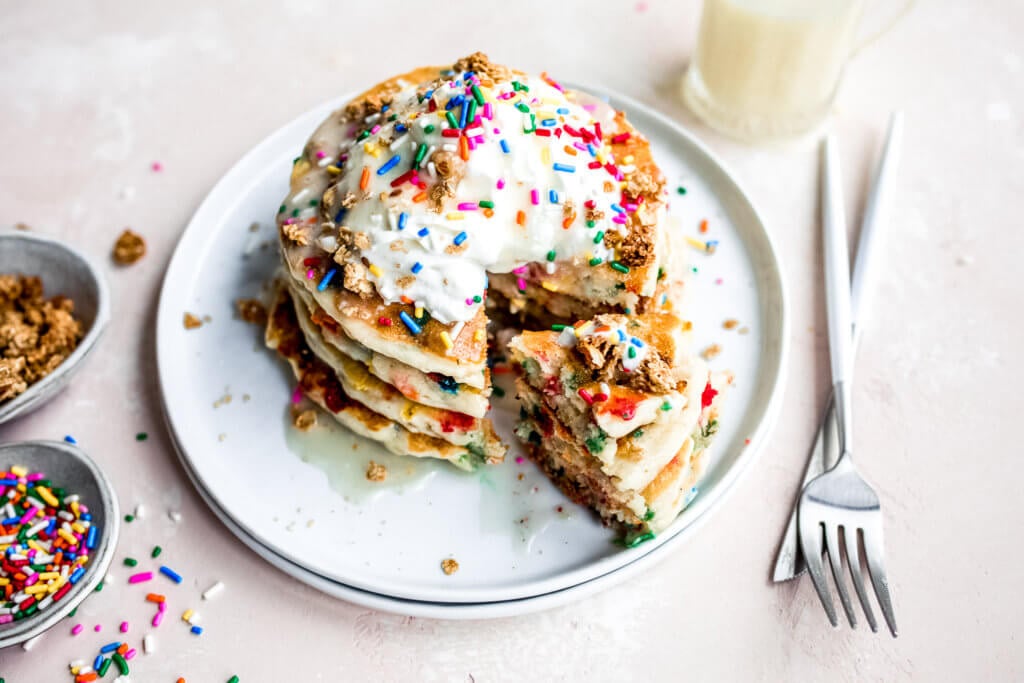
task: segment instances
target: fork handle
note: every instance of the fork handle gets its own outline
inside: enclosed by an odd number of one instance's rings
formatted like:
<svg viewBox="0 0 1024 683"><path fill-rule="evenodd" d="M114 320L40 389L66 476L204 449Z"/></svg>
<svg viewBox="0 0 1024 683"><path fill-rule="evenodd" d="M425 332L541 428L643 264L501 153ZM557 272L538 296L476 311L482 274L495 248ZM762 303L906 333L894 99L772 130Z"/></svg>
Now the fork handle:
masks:
<svg viewBox="0 0 1024 683"><path fill-rule="evenodd" d="M822 212L827 311L831 368L835 403L840 459L848 452L848 436L852 427L852 416L850 394L853 364L853 334L851 302L849 256L844 205L837 143L834 134L829 134L823 146L824 180L822 188Z"/></svg>

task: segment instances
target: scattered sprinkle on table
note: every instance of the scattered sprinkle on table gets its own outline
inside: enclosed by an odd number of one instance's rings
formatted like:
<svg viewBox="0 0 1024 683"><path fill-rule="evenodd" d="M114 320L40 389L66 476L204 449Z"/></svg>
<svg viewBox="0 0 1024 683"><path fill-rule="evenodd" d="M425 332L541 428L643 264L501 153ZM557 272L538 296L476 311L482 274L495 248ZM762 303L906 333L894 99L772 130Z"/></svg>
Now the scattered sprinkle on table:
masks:
<svg viewBox="0 0 1024 683"><path fill-rule="evenodd" d="M0 607L0 624L18 621L46 609L63 598L85 575L91 552L99 542L99 528L93 526L89 508L74 494L56 485L39 472L30 472L24 466L12 466L0 473L0 496L6 500L0 526L0 592L3 596L3 603Z"/></svg>
<svg viewBox="0 0 1024 683"><path fill-rule="evenodd" d="M148 433L144 432L138 432L135 437L136 441L141 442L146 441L148 438Z"/></svg>
<svg viewBox="0 0 1024 683"><path fill-rule="evenodd" d="M214 597L221 592L224 588L224 584L218 580L217 582L210 586L207 590L202 593L202 598L205 600L209 600Z"/></svg>

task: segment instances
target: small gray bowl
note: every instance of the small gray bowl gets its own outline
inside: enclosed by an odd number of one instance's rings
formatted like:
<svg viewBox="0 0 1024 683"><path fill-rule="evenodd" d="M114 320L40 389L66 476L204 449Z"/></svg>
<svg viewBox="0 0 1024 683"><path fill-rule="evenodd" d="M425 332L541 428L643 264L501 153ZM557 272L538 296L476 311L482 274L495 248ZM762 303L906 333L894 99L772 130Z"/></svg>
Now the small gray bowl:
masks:
<svg viewBox="0 0 1024 683"><path fill-rule="evenodd" d="M2 232L0 236L0 273L34 275L42 279L46 297L62 294L74 300L74 315L82 322L84 335L74 352L50 374L13 399L0 403L0 424L35 409L62 389L100 338L109 319L110 301L108 288L100 271L89 258L60 241L23 232Z"/></svg>
<svg viewBox="0 0 1024 683"><path fill-rule="evenodd" d="M70 492L77 493L92 515L92 522L99 527L99 540L86 567L86 572L61 600L25 619L0 625L0 649L24 642L44 632L60 622L91 593L106 574L114 555L119 533L119 509L116 494L110 481L89 456L80 449L67 443L51 441L25 441L0 445L0 471L12 465L24 465L32 471L43 472L50 479Z"/></svg>

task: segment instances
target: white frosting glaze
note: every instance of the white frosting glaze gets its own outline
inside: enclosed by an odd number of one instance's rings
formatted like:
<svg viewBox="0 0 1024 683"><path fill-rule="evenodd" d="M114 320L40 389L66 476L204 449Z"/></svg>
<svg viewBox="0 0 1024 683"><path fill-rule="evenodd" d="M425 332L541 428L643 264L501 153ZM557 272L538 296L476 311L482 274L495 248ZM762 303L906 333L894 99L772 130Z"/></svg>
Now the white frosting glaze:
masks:
<svg viewBox="0 0 1024 683"><path fill-rule="evenodd" d="M369 234L370 245L358 254L370 262L369 278L385 302L412 301L443 323L470 320L478 309L487 287L487 272L513 272L531 262L579 260L608 263L617 257L602 241L600 233L625 229L620 213L636 207L619 207L619 183L606 192L606 182L616 180L603 164L615 164L607 138L613 127L614 110L599 101L571 102L562 91L539 78L523 77L519 81L528 91L509 82L478 90L487 103L476 107L475 123L467 123L465 139L472 147L454 198L447 198L438 214L415 185L405 181L397 194L391 183L411 170L421 146L428 146L417 175L425 185L434 185L438 176L430 157L438 149L460 154L460 138L442 136L449 127L446 110L459 120L463 105L444 107L453 98L475 99L462 73L430 92L430 98L420 98L424 86L409 86L399 92L386 110L346 129L335 158L326 156L314 161L319 165L340 164L336 196L356 195L359 199L341 216L338 225ZM286 202L289 209L301 209L300 220L312 212L306 187ZM563 226L566 199L571 199L576 216L567 229ZM587 202L603 215L587 227ZM559 130L561 135L540 136L529 130L533 124L540 130ZM494 203L491 216L479 205L481 201ZM374 132L360 141L355 138L365 127ZM329 235L320 245L328 249L336 244ZM568 130L587 130L585 137L571 135ZM436 112L428 112L431 99L437 104ZM602 129L603 140L591 135Z"/></svg>

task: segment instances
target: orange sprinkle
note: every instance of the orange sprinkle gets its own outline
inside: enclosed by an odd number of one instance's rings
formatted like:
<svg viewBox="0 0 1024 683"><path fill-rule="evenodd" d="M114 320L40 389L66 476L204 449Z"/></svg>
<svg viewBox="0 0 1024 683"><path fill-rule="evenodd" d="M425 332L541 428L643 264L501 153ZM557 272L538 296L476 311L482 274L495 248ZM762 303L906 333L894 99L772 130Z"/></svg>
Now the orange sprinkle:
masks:
<svg viewBox="0 0 1024 683"><path fill-rule="evenodd" d="M563 229L568 229L576 219L576 213L571 213L563 219L562 225Z"/></svg>
<svg viewBox="0 0 1024 683"><path fill-rule="evenodd" d="M518 225L523 226L526 224L526 216L525 211L519 210L516 217L516 221Z"/></svg>
<svg viewBox="0 0 1024 683"><path fill-rule="evenodd" d="M186 681L183 677L179 677L176 682L177 683L186 683Z"/></svg>
<svg viewBox="0 0 1024 683"><path fill-rule="evenodd" d="M400 298L400 300L404 303L408 305L412 305L413 304L413 300L407 296L403 294Z"/></svg>
<svg viewBox="0 0 1024 683"><path fill-rule="evenodd" d="M76 683L89 683L98 679L98 674L95 672L89 672L91 673L77 675L75 679Z"/></svg>
<svg viewBox="0 0 1024 683"><path fill-rule="evenodd" d="M569 145L564 146L564 151L568 154L575 156L577 155L577 150L573 147Z"/></svg>
<svg viewBox="0 0 1024 683"><path fill-rule="evenodd" d="M493 209L487 208L483 209L483 213L487 218L491 218L494 214L494 213Z"/></svg>
<svg viewBox="0 0 1024 683"><path fill-rule="evenodd" d="M165 602L165 596L160 594L148 593L146 596L146 600L152 602L157 603L161 603Z"/></svg>
<svg viewBox="0 0 1024 683"><path fill-rule="evenodd" d="M459 149L460 157L465 161L469 161L469 155L468 138L462 135L459 139Z"/></svg>
<svg viewBox="0 0 1024 683"><path fill-rule="evenodd" d="M702 233L706 233L708 230L708 221L705 219L700 222L699 227L699 231Z"/></svg>
<svg viewBox="0 0 1024 683"><path fill-rule="evenodd" d="M123 655L127 652L129 648L127 643L123 643L117 648L116 652L119 654Z"/></svg>
<svg viewBox="0 0 1024 683"><path fill-rule="evenodd" d="M370 171L368 167L364 166L361 176L359 186L361 191L365 191L369 185L370 175Z"/></svg>
<svg viewBox="0 0 1024 683"><path fill-rule="evenodd" d="M413 202L419 203L427 199L427 192L421 191L412 198Z"/></svg>

